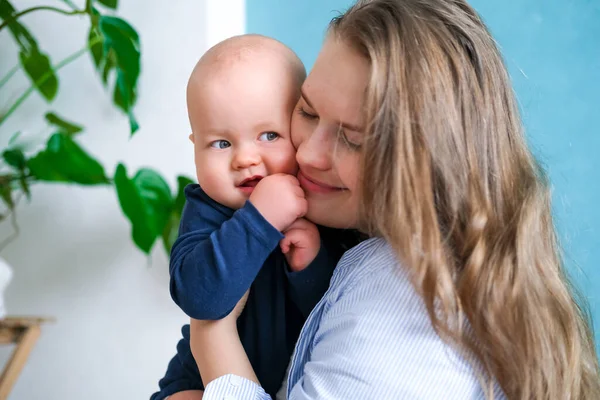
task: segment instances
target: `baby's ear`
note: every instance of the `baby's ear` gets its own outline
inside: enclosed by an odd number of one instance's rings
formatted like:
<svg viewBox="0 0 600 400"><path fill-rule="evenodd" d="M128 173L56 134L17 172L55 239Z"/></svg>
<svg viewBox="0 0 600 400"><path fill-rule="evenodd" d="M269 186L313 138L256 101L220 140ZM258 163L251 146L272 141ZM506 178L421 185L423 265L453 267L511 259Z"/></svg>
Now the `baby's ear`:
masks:
<svg viewBox="0 0 600 400"><path fill-rule="evenodd" d="M189 138L189 140L193 143L195 142L193 133L190 133Z"/></svg>

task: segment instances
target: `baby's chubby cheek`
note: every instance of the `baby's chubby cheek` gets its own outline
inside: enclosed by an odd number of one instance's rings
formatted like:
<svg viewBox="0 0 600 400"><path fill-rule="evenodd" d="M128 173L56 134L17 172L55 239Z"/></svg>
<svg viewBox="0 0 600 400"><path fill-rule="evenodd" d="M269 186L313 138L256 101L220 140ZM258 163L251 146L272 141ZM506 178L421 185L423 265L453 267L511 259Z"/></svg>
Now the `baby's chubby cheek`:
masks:
<svg viewBox="0 0 600 400"><path fill-rule="evenodd" d="M296 176L298 172L298 164L295 157L295 153L292 158L291 156L287 162L286 169L286 173L291 175Z"/></svg>
<svg viewBox="0 0 600 400"><path fill-rule="evenodd" d="M267 166L269 174L282 173L293 175L295 176L298 171L298 165L296 159L296 152L290 142L289 148L283 149L272 154L268 162Z"/></svg>

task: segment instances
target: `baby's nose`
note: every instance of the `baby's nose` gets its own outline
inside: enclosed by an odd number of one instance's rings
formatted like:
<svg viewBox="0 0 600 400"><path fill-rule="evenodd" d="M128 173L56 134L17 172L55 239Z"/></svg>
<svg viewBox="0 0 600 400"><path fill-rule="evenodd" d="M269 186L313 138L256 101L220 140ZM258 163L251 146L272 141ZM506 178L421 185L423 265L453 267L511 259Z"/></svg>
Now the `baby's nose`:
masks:
<svg viewBox="0 0 600 400"><path fill-rule="evenodd" d="M254 146L248 146L237 150L235 154L233 160L233 168L238 169L248 168L249 167L260 164L261 160L260 154Z"/></svg>

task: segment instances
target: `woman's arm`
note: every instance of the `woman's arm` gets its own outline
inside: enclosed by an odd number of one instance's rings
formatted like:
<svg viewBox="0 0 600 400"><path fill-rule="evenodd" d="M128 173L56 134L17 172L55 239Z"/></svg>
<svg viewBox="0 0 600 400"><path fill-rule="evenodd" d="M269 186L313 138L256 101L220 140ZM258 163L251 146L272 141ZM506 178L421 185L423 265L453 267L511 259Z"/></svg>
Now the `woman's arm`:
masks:
<svg viewBox="0 0 600 400"><path fill-rule="evenodd" d="M225 319L214 321L191 320L191 347L203 381L205 385L224 375L232 374L259 383L257 378L241 343L235 322L231 323L230 318L226 317Z"/></svg>
<svg viewBox="0 0 600 400"><path fill-rule="evenodd" d="M177 400L176 393L183 392L187 393L194 392L198 393L204 390L198 369L190 348L190 326L187 324L182 327L181 332L182 336L176 347L176 353L169 363L165 374L159 381L159 391L150 396L150 400L162 400L166 398Z"/></svg>
<svg viewBox="0 0 600 400"><path fill-rule="evenodd" d="M192 353L197 363L204 386L216 379L227 374L233 374L259 384L258 380L239 338L237 327L237 319L241 314L245 306L249 292L248 290L229 315L222 319L212 321L190 319L190 344Z"/></svg>
<svg viewBox="0 0 600 400"><path fill-rule="evenodd" d="M188 391L185 391L176 393L168 397L168 400L203 400L203 391L199 390L192 390Z"/></svg>

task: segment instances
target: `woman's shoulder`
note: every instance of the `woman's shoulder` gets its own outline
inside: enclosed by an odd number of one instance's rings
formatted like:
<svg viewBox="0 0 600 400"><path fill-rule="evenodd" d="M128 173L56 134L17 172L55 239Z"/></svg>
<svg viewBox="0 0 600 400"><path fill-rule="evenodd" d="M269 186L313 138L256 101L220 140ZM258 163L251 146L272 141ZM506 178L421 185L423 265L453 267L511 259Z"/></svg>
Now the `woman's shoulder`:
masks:
<svg viewBox="0 0 600 400"><path fill-rule="evenodd" d="M362 242L345 253L335 270L331 280L329 289L325 296L328 308L345 296L348 302L357 295L362 298L354 306L359 308L364 307L385 308L388 312L399 307L398 311L406 311L406 307L411 312L421 313L427 316L422 299L412 283L408 270L399 260L396 253L390 244L384 238L372 238ZM397 312L395 317L401 315Z"/></svg>
<svg viewBox="0 0 600 400"><path fill-rule="evenodd" d="M406 272L402 267L393 249L385 239L381 238L370 238L358 244L346 252L340 260L334 272L331 282L330 289L338 288L346 290L365 281L365 277L385 276L387 275L394 276L396 279L407 280Z"/></svg>

